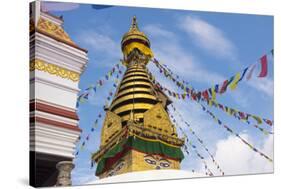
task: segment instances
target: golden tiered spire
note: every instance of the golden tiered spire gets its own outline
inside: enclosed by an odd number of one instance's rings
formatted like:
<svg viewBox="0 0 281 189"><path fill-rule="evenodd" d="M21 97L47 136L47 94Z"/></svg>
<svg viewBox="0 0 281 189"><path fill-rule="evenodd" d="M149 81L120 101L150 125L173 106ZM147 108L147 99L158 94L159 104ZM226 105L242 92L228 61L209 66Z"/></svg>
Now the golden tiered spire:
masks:
<svg viewBox="0 0 281 189"><path fill-rule="evenodd" d="M132 23L129 31L131 32L134 31L139 31L138 27L137 22L136 16L134 16L132 20Z"/></svg>
<svg viewBox="0 0 281 189"><path fill-rule="evenodd" d="M135 15L132 20L132 23L128 32L124 34L123 39L122 37L121 45L122 51L124 55L124 58L127 59L127 57L130 53L132 50L136 48L149 58L153 58L153 54L150 48L150 42L146 35L142 32L139 30L136 17Z"/></svg>
<svg viewBox="0 0 281 189"><path fill-rule="evenodd" d="M101 143L99 151L93 154L92 159L98 163L96 174L101 178L123 173L127 172L156 169L179 169L181 160L184 158L180 148L183 145L184 141L178 138L174 127L170 120L168 113L166 111L167 107L171 102L167 96L151 81L151 76L148 72L146 66L152 56L149 40L144 33L139 31L137 23L136 17L133 17L132 23L128 32L124 35L121 43L124 56L124 60L127 69L119 85L113 100L107 111L102 130L101 137Z"/></svg>

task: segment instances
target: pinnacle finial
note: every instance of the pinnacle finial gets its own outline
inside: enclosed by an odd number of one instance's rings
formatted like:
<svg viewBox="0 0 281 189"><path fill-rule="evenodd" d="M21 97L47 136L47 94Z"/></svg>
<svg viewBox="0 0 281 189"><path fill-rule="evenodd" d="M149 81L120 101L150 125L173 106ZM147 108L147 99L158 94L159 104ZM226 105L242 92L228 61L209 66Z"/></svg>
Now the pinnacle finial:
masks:
<svg viewBox="0 0 281 189"><path fill-rule="evenodd" d="M137 22L137 20L136 16L133 16L132 23L130 30L139 30Z"/></svg>

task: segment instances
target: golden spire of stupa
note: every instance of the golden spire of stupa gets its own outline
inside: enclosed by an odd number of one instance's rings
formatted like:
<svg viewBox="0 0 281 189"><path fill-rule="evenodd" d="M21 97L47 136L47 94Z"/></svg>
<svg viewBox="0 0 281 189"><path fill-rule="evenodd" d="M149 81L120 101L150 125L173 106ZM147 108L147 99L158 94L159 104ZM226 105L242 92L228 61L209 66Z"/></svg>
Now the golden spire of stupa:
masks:
<svg viewBox="0 0 281 189"><path fill-rule="evenodd" d="M153 57L153 54L150 48L150 42L148 38L144 33L140 31L138 27L137 20L136 16L134 16L132 20L132 23L128 32L124 34L123 39L122 37L121 45L122 51L125 57L126 58L130 53L135 48L139 50L144 54L148 56L149 58Z"/></svg>
<svg viewBox="0 0 281 189"><path fill-rule="evenodd" d="M123 37L121 45L124 56L124 61L127 68L114 96L113 100L107 111L103 125L101 135L101 143L99 151L92 155L92 160L98 163L96 171L96 175L102 178L127 172L148 170L157 169L180 169L180 162L183 158L183 154L181 150L184 141L178 138L174 127L166 110L171 101L152 81L151 76L146 67L149 60L153 55L150 49L150 43L146 35L139 30L136 17L134 15L129 31Z"/></svg>

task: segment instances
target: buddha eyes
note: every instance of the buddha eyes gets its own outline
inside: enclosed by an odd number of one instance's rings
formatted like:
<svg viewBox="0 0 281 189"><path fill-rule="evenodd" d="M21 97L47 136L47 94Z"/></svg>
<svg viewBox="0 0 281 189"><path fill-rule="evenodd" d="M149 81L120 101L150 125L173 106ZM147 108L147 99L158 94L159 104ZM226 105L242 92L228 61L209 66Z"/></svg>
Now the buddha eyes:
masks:
<svg viewBox="0 0 281 189"><path fill-rule="evenodd" d="M145 161L149 164L156 165L156 161L148 159L145 159Z"/></svg>
<svg viewBox="0 0 281 189"><path fill-rule="evenodd" d="M170 164L169 163L165 163L161 162L160 165L161 167L165 167L165 168L170 166Z"/></svg>
<svg viewBox="0 0 281 189"><path fill-rule="evenodd" d="M166 168L170 166L170 163L166 162L160 162L159 165L164 168ZM158 163L154 160L149 159L145 159L145 160L148 164L155 165Z"/></svg>

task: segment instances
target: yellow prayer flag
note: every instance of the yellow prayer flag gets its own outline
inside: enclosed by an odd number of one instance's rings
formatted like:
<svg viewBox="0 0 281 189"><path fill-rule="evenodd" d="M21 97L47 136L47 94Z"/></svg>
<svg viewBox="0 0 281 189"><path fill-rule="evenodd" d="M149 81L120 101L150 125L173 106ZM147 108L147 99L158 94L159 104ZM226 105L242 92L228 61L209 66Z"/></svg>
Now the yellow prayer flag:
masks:
<svg viewBox="0 0 281 189"><path fill-rule="evenodd" d="M215 101L216 100L216 96L215 87L212 87L212 101Z"/></svg>
<svg viewBox="0 0 281 189"><path fill-rule="evenodd" d="M208 101L208 105L211 106L212 106L213 101L210 99Z"/></svg>
<svg viewBox="0 0 281 189"><path fill-rule="evenodd" d="M240 74L241 73L237 73L234 78L233 80L229 85L229 86L231 90L235 90L237 86L237 83L241 77Z"/></svg>
<svg viewBox="0 0 281 189"><path fill-rule="evenodd" d="M261 124L262 123L262 119L260 117L252 115L252 117L259 123L257 124Z"/></svg>

